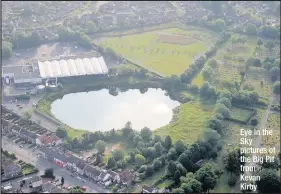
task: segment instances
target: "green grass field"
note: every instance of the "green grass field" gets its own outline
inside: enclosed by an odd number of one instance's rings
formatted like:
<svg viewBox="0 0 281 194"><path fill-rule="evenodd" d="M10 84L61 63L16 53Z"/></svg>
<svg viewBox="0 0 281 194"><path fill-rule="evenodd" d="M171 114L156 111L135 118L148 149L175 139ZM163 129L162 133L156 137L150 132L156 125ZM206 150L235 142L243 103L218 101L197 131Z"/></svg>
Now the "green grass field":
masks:
<svg viewBox="0 0 281 194"><path fill-rule="evenodd" d="M179 113L176 113L176 118L169 124L154 131L154 134L159 134L157 135L163 136L170 135L174 143L177 140L181 140L185 142L186 144L190 144L199 139L202 134L203 131L206 127L206 122L209 117L213 114L214 104L203 104L199 102L190 102L192 103L187 103L180 105L180 108Z"/></svg>
<svg viewBox="0 0 281 194"><path fill-rule="evenodd" d="M247 121L250 116L252 115L253 111L248 110L236 107L232 107L231 110L231 118L242 121Z"/></svg>
<svg viewBox="0 0 281 194"><path fill-rule="evenodd" d="M165 76L180 75L193 61L193 59L196 55L205 53L209 45L210 41L212 41L215 34L211 33L205 31L205 32L193 29L189 30L183 30L176 28L171 28L169 29L156 31L117 37L101 38L100 45L105 48L109 47L122 56L150 70ZM192 42L190 44L186 43L186 45L181 45L174 43L165 43L163 37L161 38L159 37L164 34L167 35L172 36L172 42L177 40L181 37L177 37L179 36L184 37Z"/></svg>

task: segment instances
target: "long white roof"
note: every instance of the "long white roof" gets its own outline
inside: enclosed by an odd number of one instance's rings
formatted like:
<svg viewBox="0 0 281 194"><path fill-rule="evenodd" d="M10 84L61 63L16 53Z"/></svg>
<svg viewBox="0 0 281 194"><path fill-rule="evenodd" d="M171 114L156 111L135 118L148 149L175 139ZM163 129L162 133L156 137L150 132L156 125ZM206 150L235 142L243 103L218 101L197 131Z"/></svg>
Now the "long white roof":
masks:
<svg viewBox="0 0 281 194"><path fill-rule="evenodd" d="M91 57L93 58L85 58L81 59L81 58L65 60L61 60L47 61L41 62L40 60L38 63L41 78L63 77L75 76L84 75L100 74L104 74L108 73L108 69L104 61L103 57L98 57L100 58Z"/></svg>

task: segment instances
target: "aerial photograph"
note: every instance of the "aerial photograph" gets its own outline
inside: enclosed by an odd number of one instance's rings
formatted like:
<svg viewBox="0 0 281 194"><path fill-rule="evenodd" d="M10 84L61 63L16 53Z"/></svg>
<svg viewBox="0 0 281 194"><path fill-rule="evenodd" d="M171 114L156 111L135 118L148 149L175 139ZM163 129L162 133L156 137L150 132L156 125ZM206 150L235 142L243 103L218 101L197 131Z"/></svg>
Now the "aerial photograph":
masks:
<svg viewBox="0 0 281 194"><path fill-rule="evenodd" d="M2 70L1 117L1 193L281 193L280 170L281 166L280 133L280 1L2 1L2 49L1 66Z"/></svg>

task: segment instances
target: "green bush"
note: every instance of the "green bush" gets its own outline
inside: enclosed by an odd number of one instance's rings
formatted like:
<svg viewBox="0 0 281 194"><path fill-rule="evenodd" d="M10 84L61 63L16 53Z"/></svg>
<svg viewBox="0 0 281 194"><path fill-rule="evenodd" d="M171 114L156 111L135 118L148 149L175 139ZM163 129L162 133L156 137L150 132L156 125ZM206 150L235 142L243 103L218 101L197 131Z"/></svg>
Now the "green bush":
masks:
<svg viewBox="0 0 281 194"><path fill-rule="evenodd" d="M230 186L234 186L236 183L238 179L238 176L234 174L231 174L229 177L228 181L228 185Z"/></svg>

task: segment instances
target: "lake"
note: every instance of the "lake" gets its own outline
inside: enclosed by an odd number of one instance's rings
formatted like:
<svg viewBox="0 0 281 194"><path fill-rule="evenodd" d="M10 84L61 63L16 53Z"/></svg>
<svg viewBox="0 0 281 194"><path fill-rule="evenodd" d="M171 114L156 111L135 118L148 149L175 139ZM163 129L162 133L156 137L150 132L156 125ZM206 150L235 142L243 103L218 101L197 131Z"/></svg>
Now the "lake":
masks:
<svg viewBox="0 0 281 194"><path fill-rule="evenodd" d="M118 129L124 127L127 121L131 121L133 129L139 130L146 126L152 130L168 124L171 120L173 115L173 109L181 104L180 103L171 99L165 95L165 91L161 89L154 89L150 88L147 92L142 95L138 89L132 89L125 92L121 92L116 96L109 95L109 89L104 89L96 91L66 94L62 99L55 100L51 106L51 112L57 119L73 128L94 131L98 130L103 131L108 131L113 128Z"/></svg>

